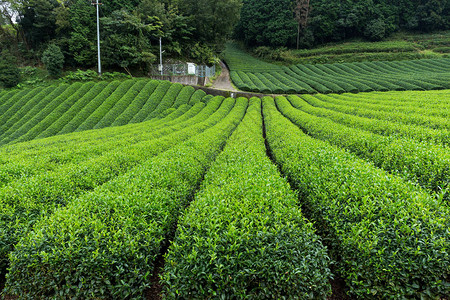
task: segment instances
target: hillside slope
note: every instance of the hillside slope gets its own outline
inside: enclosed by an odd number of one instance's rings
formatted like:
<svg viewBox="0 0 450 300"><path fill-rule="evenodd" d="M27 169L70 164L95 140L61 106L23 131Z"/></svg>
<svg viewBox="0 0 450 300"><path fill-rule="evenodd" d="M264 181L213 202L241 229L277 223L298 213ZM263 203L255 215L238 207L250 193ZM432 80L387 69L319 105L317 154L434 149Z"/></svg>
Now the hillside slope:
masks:
<svg viewBox="0 0 450 300"><path fill-rule="evenodd" d="M350 92L393 91L416 90L433 90L450 88L450 58L427 59L404 61L385 61L346 63L323 64L303 64L293 65L289 67L270 64L259 60L242 51L237 45L229 43L225 52L225 60L230 69L230 76L236 87L244 91L275 94L339 93Z"/></svg>
<svg viewBox="0 0 450 300"><path fill-rule="evenodd" d="M45 130L29 141L17 143L17 139L0 147L0 289L4 295L17 296L21 299L160 299L161 291L167 299L251 298L324 299L336 291L336 282L352 299L417 298L445 298L450 292L449 275L450 213L449 90L316 95L296 95L247 99L215 97L170 82L138 81L80 84L0 93L2 110L9 111L20 101L24 107L31 104L32 93L59 93L71 97L66 90L85 95L98 86L97 97L105 97L95 110L93 99L81 109L69 108L52 123L39 122L42 127L55 128L55 136L40 138ZM56 106L56 96L34 113L29 120ZM121 92L123 100L111 99L121 87L129 90ZM73 133L61 134L67 124L72 124ZM153 92L140 96L145 89L148 84ZM28 131L19 138L34 136ZM73 116L66 122L63 115ZM83 110L91 114L80 115Z"/></svg>
<svg viewBox="0 0 450 300"><path fill-rule="evenodd" d="M43 138L55 135L101 128L137 123L161 117L175 110L184 104L192 105L201 101L206 94L202 91L195 91L193 87L175 84L165 81L141 80L127 80L122 82L118 81L94 83L95 82L66 84L44 88L37 88L6 92L0 93L0 145L26 141L38 138Z"/></svg>

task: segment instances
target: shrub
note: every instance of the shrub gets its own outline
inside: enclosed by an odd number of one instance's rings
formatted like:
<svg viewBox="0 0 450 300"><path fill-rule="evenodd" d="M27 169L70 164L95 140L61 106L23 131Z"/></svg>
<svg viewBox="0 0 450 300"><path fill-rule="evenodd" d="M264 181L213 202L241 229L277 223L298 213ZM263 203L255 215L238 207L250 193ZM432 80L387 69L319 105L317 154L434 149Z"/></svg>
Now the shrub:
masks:
<svg viewBox="0 0 450 300"><path fill-rule="evenodd" d="M9 88L17 86L20 81L20 72L18 67L16 58L7 50L3 50L1 53L0 62L0 82L4 87Z"/></svg>
<svg viewBox="0 0 450 300"><path fill-rule="evenodd" d="M310 213L310 217L318 231L322 233L331 246L333 255L337 262L337 270L345 280L352 294L358 299L402 299L413 298L436 299L444 297L450 293L448 278L450 264L448 250L450 241L448 231L450 225L449 208L412 183L405 181L382 170L346 151L322 141L309 137L277 111L272 98L265 98L263 102L267 141L274 158L281 170L300 193L301 200Z"/></svg>
<svg viewBox="0 0 450 300"><path fill-rule="evenodd" d="M54 44L50 44L43 54L42 60L48 71L50 75L51 76L55 78L59 77L61 75L64 64L64 56L61 50L58 46Z"/></svg>
<svg viewBox="0 0 450 300"><path fill-rule="evenodd" d="M385 22L381 19L376 19L378 20L373 20L369 22L365 29L364 34L364 36L372 41L379 41L383 39L386 35L386 26Z"/></svg>
<svg viewBox="0 0 450 300"><path fill-rule="evenodd" d="M229 139L225 148L206 175L199 192L179 223L176 237L167 254L163 278L166 298L213 299L253 299L298 299L325 298L330 291L328 261L326 250L314 233L311 224L304 219L297 205L297 195L291 189L286 180L281 177L276 167L267 156L264 142L260 98L252 98L246 116Z"/></svg>
<svg viewBox="0 0 450 300"><path fill-rule="evenodd" d="M166 236L172 233L178 217L203 177L206 169L220 151L227 138L241 120L247 107L247 101L227 100L229 114L215 116L214 127L210 124L205 124L206 131L196 136L196 132L185 132L186 137L195 137L180 145L147 161L142 161L142 165L87 194L38 224L28 238L22 239L16 253L11 255L11 268L8 275L7 292L31 298L108 298L131 299L142 298L156 259L162 247ZM29 264L36 259L41 263Z"/></svg>

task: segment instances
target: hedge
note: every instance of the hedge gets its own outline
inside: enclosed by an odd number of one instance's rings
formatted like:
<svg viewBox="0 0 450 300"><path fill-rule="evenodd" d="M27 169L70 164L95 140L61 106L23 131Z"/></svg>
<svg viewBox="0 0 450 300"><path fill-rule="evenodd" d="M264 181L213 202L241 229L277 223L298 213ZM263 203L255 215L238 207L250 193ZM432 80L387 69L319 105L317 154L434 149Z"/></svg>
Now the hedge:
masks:
<svg viewBox="0 0 450 300"><path fill-rule="evenodd" d="M414 185L377 168L347 152L325 142L309 137L278 112L274 104L274 100L265 98L263 102L267 139L271 151L282 172L300 193L301 200L310 213L310 217L331 248L339 273L345 280L352 296L365 299L439 298L450 294L450 286L448 279L450 268L450 258L448 254L449 243L450 209Z"/></svg>
<svg viewBox="0 0 450 300"><path fill-rule="evenodd" d="M4 274L8 261L7 257L19 239L29 231L43 214L50 214L59 207L67 205L79 196L97 187L126 172L131 168L187 139L193 135L201 132L214 125L229 112L234 105L234 101L224 103L220 109L216 111L217 107L223 100L218 98L217 101L212 101L196 119L187 124L181 124L155 131L149 131L143 123L143 130L147 131L147 136L137 143L113 148L108 152L98 157L78 163L69 164L53 171L37 175L30 178L17 181L0 190L0 220L3 224L0 228L0 272Z"/></svg>
<svg viewBox="0 0 450 300"><path fill-rule="evenodd" d="M141 90L138 95L134 98L130 104L117 118L110 126L119 126L128 124L135 115L141 110L151 94L155 91L159 84L159 82L155 80L147 81L147 84Z"/></svg>
<svg viewBox="0 0 450 300"><path fill-rule="evenodd" d="M74 91L74 93L65 98L60 99L64 101L52 110L53 107L46 108L43 112L44 118L40 121L25 134L18 138L16 142L21 142L30 140L35 138L53 124L60 118L64 115L65 112L69 111L72 106L92 88L92 84L86 83L81 86L74 84L70 92ZM66 95L61 94L61 97L65 97ZM54 100L57 101L57 99Z"/></svg>
<svg viewBox="0 0 450 300"><path fill-rule="evenodd" d="M246 115L226 144L224 151L218 157L206 175L201 187L194 200L179 222L175 239L165 257L165 264L163 278L165 296L169 299L175 298L204 299L229 299L234 298L271 299L325 299L331 292L329 262L326 249L315 234L311 224L306 221L298 208L297 194L292 191L286 180L281 177L276 167L267 156L264 142L260 98L252 98Z"/></svg>
<svg viewBox="0 0 450 300"><path fill-rule="evenodd" d="M195 91L189 100L188 104L191 105L193 105L197 103L202 102L202 98L206 96L206 94L202 89L201 91L200 89Z"/></svg>
<svg viewBox="0 0 450 300"><path fill-rule="evenodd" d="M126 146L147 139L148 133L138 124L131 126L127 126L120 128L110 128L88 132L60 136L49 139L19 144L3 147L0 153L0 160L2 163L0 166L0 187L18 179L22 179L54 170L70 163L79 163L85 160L97 157L112 149ZM203 103L199 103L192 107L179 108L175 113L155 122L144 124L148 127L151 124L153 132L175 125L182 123L186 125L192 124L192 120L188 120L199 114L205 105Z"/></svg>
<svg viewBox="0 0 450 300"><path fill-rule="evenodd" d="M163 81L159 83L159 84L153 92L148 98L146 102L138 112L134 116L128 123L136 123L144 121L157 107L161 102L164 97L168 91L171 86L172 88L172 83L167 81Z"/></svg>
<svg viewBox="0 0 450 300"><path fill-rule="evenodd" d="M360 129L387 136L391 135L407 137L420 141L430 141L436 143L441 143L446 145L450 144L450 130L438 130L420 126L393 122L388 120L388 116L383 120L379 120L371 118L366 118L319 107L315 107L299 97L294 95L288 97L288 99L294 107L310 114L321 117L324 117L338 123L351 127ZM352 106L351 101L348 106ZM386 115L390 114L388 111Z"/></svg>
<svg viewBox="0 0 450 300"><path fill-rule="evenodd" d="M73 112L76 113L71 120L62 127L58 134L64 134L68 133L75 132L80 125L102 104L116 89L120 85L120 81L113 81L105 87L96 85L92 90L85 95L86 97L87 103L83 101L84 105L79 112ZM100 92L96 93L97 87ZM93 97L90 99L87 97Z"/></svg>
<svg viewBox="0 0 450 300"><path fill-rule="evenodd" d="M200 135L190 134L195 137L174 148L151 159L122 176L80 198L64 209L59 210L52 216L41 221L30 234L22 239L11 255L11 268L7 277L6 292L23 297L101 298L142 299L143 293L149 282L149 277L166 238L173 230L179 215L187 203L202 179L205 171L213 159L220 151L227 138L241 120L247 106L247 100L239 101L229 115L214 126ZM29 263L32 261L40 261L41 263Z"/></svg>
<svg viewBox="0 0 450 300"><path fill-rule="evenodd" d="M322 107L363 117L373 118L383 120L389 120L405 124L414 124L435 129L450 129L450 120L446 118L432 116L428 116L421 114L398 112L394 110L387 114L386 112L374 110L369 106L361 103L355 106L342 105L336 97L318 94L313 97L308 95L302 95L302 98L312 105L318 107Z"/></svg>
<svg viewBox="0 0 450 300"><path fill-rule="evenodd" d="M367 159L371 161L377 166L393 173L398 174L408 180L419 183L423 187L437 193L445 192L450 185L450 153L449 149L443 146L426 142L421 142L408 138L403 138L394 136L390 137L386 137L355 128L352 128L339 124L328 119L314 116L293 108L287 99L283 97L277 97L276 102L278 107L282 113L311 136L331 143L347 149L359 156ZM450 194L447 194L443 197L450 199Z"/></svg>
<svg viewBox="0 0 450 300"><path fill-rule="evenodd" d="M91 113L77 128L76 131L82 131L92 129L97 129L95 127L102 118L111 111L111 110L126 94L137 82L134 80L126 80L119 85L108 97L104 99L100 105L93 111ZM102 124L99 125L102 126Z"/></svg>
<svg viewBox="0 0 450 300"><path fill-rule="evenodd" d="M139 94L147 83L147 80L139 80L130 88L128 90L117 102L113 104L112 108L102 117L94 127L94 129L104 128L110 126L131 104L134 100Z"/></svg>

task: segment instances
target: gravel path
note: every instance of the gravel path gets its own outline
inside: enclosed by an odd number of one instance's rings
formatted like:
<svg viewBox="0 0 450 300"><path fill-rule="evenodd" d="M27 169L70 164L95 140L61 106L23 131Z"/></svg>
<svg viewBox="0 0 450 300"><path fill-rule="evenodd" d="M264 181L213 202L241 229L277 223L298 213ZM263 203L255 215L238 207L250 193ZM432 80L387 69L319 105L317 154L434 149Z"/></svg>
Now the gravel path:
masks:
<svg viewBox="0 0 450 300"><path fill-rule="evenodd" d="M225 64L221 61L221 65L222 69L220 76L215 80L211 88L223 90L232 91L237 91L232 85L230 80L229 71Z"/></svg>

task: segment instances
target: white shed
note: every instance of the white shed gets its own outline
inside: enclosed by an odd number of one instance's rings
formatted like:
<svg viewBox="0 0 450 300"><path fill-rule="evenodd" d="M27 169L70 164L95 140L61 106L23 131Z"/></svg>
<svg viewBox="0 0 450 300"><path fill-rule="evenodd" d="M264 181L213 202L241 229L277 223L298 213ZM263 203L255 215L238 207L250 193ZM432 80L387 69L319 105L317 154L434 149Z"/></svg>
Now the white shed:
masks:
<svg viewBox="0 0 450 300"><path fill-rule="evenodd" d="M191 75L195 75L196 73L196 65L193 63L187 63L188 67L188 74Z"/></svg>

